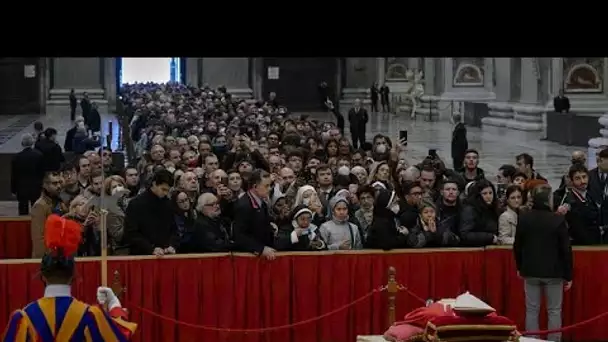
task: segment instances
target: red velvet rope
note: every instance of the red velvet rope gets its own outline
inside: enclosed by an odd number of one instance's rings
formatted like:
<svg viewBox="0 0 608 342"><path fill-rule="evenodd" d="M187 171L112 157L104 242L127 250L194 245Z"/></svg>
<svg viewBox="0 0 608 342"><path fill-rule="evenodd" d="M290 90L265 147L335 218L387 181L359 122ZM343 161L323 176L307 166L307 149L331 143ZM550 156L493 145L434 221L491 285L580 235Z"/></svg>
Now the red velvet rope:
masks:
<svg viewBox="0 0 608 342"><path fill-rule="evenodd" d="M252 329L244 329L222 328L208 326L195 324L182 321L166 316L160 314L148 309L135 305L132 303L127 303L129 307L163 320L179 325L191 328L211 331L239 333L260 333L287 329L311 323L325 318L347 309L367 299L380 292L386 291L386 286L382 286L375 289L353 301L337 308L322 315L294 323L271 327Z"/></svg>
<svg viewBox="0 0 608 342"><path fill-rule="evenodd" d="M271 327L252 329L243 329L221 328L195 324L182 321L157 313L153 311L136 305L128 302L128 306L137 310L155 317L175 324L197 329L222 332L255 333L260 333L287 329L311 323L325 318L345 310L369 298L375 294L386 291L386 286L381 286L351 302L319 316L304 320L294 323ZM608 311L600 314L583 321L567 326L558 329L520 332L521 335L543 335L555 333L561 333L569 331L593 322L602 318L608 316ZM407 293L413 298L425 305L426 305L426 300L416 294L405 286L399 284L398 289Z"/></svg>
<svg viewBox="0 0 608 342"><path fill-rule="evenodd" d="M571 325L556 329L549 330L533 331L528 331L520 332L521 335L542 335L556 333L562 333L567 331L572 330L590 323L600 319L604 317L608 316L608 311L600 314L592 317L588 319Z"/></svg>

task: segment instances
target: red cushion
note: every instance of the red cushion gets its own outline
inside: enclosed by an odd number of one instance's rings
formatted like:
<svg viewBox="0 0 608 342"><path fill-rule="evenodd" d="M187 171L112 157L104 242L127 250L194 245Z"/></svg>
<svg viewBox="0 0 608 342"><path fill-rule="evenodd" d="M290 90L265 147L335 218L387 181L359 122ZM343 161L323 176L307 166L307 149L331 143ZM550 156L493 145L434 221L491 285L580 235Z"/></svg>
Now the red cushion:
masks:
<svg viewBox="0 0 608 342"><path fill-rule="evenodd" d="M440 341L444 342L457 341L507 341L513 338L516 333L516 326L514 322L507 318L502 316L492 315L493 316L477 317L443 316L434 318L428 322L425 333L426 338L430 341Z"/></svg>
<svg viewBox="0 0 608 342"><path fill-rule="evenodd" d="M396 342L409 341L422 341L424 329L417 327L413 325L409 324L396 323L389 328L384 334L384 338L390 341Z"/></svg>

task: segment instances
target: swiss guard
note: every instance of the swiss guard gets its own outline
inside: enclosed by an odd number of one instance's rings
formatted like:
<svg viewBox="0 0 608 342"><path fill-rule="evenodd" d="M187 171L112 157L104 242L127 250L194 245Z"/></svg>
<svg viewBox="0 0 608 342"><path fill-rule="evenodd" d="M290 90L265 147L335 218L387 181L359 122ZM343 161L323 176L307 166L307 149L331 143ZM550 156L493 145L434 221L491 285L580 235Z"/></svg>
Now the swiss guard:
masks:
<svg viewBox="0 0 608 342"><path fill-rule="evenodd" d="M79 223L53 214L47 220L45 224L44 240L47 252L42 259L41 268L41 276L46 285L43 298L33 301L22 309L14 312L0 341L9 342L101 341L129 341L135 332L138 325L126 321L127 313L122 307L120 301L111 289L106 287L98 287L97 292L97 300L100 305L88 305L71 296L71 285L75 272L75 256L82 239L81 227Z"/></svg>

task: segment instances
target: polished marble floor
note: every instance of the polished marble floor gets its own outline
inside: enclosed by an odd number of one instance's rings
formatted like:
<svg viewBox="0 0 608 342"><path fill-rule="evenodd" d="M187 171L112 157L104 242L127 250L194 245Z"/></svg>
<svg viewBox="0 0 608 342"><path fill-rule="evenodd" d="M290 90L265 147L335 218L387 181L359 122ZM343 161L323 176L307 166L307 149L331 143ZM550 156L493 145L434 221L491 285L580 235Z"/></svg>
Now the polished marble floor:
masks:
<svg viewBox="0 0 608 342"><path fill-rule="evenodd" d="M535 168L555 186L559 185L559 180L568 168L570 161L570 155L574 150L587 148L565 147L552 142L540 141L539 134L514 131L492 127L481 129L469 126L468 131L469 146L478 150L481 154L480 165L490 177L494 177L499 167L504 164L515 164L514 155L525 152L531 154L535 159ZM400 130L408 130L408 139L407 154L410 162L417 162L423 159L428 153L428 149L437 149L438 153L447 163L451 165L450 146L452 126L449 122L430 122L420 119L413 121L405 116L397 116L387 113L371 114L366 136L368 141L377 133L385 134L397 140ZM68 113L64 115L54 114L38 118L47 127L55 127L59 132L58 140L62 145L65 138L65 133L71 126ZM20 144L21 136L24 132L33 132L33 121L29 126L14 135L4 143L0 144L0 153L14 153L21 150ZM110 114L102 114L103 127L107 127L110 121L115 126L112 146L116 147L118 136L117 122L114 116ZM13 215L16 211L16 202L0 202L0 216ZM328 113L310 113L311 118L323 121L333 121L333 116ZM0 136L3 129L13 124L18 118L0 117ZM348 127L346 131L348 136Z"/></svg>
<svg viewBox="0 0 608 342"><path fill-rule="evenodd" d="M551 142L540 140L540 133L534 133L510 130L493 127L486 127L482 129L474 127L467 127L469 147L476 149L480 152L480 165L489 176L494 177L499 167L504 164L515 164L515 156L521 153L528 153L534 157L536 170L551 182L552 186L558 186L562 175L566 172L570 164L570 154L577 149L586 151L587 147L572 147L564 146ZM420 161L427 156L429 149L437 149L439 156L451 165L451 137L453 126L448 121L430 122L423 119L412 120L404 115L396 116L392 114L382 113L379 114L372 114L367 127L366 139L370 142L374 135L378 133L386 134L394 140L398 139L400 130L408 130L408 139L407 154L409 159L414 162ZM320 119L330 120L333 118L325 114L315 113L313 117ZM348 127L345 132L348 136Z"/></svg>

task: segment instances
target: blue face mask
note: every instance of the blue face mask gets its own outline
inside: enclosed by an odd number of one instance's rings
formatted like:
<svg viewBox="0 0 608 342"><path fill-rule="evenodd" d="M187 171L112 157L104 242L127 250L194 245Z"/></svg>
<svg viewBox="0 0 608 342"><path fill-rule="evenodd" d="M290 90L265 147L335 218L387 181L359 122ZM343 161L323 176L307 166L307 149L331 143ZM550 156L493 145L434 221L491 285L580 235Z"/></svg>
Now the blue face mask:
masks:
<svg viewBox="0 0 608 342"><path fill-rule="evenodd" d="M310 228L303 230L302 233L304 235L309 235L311 232Z"/></svg>

